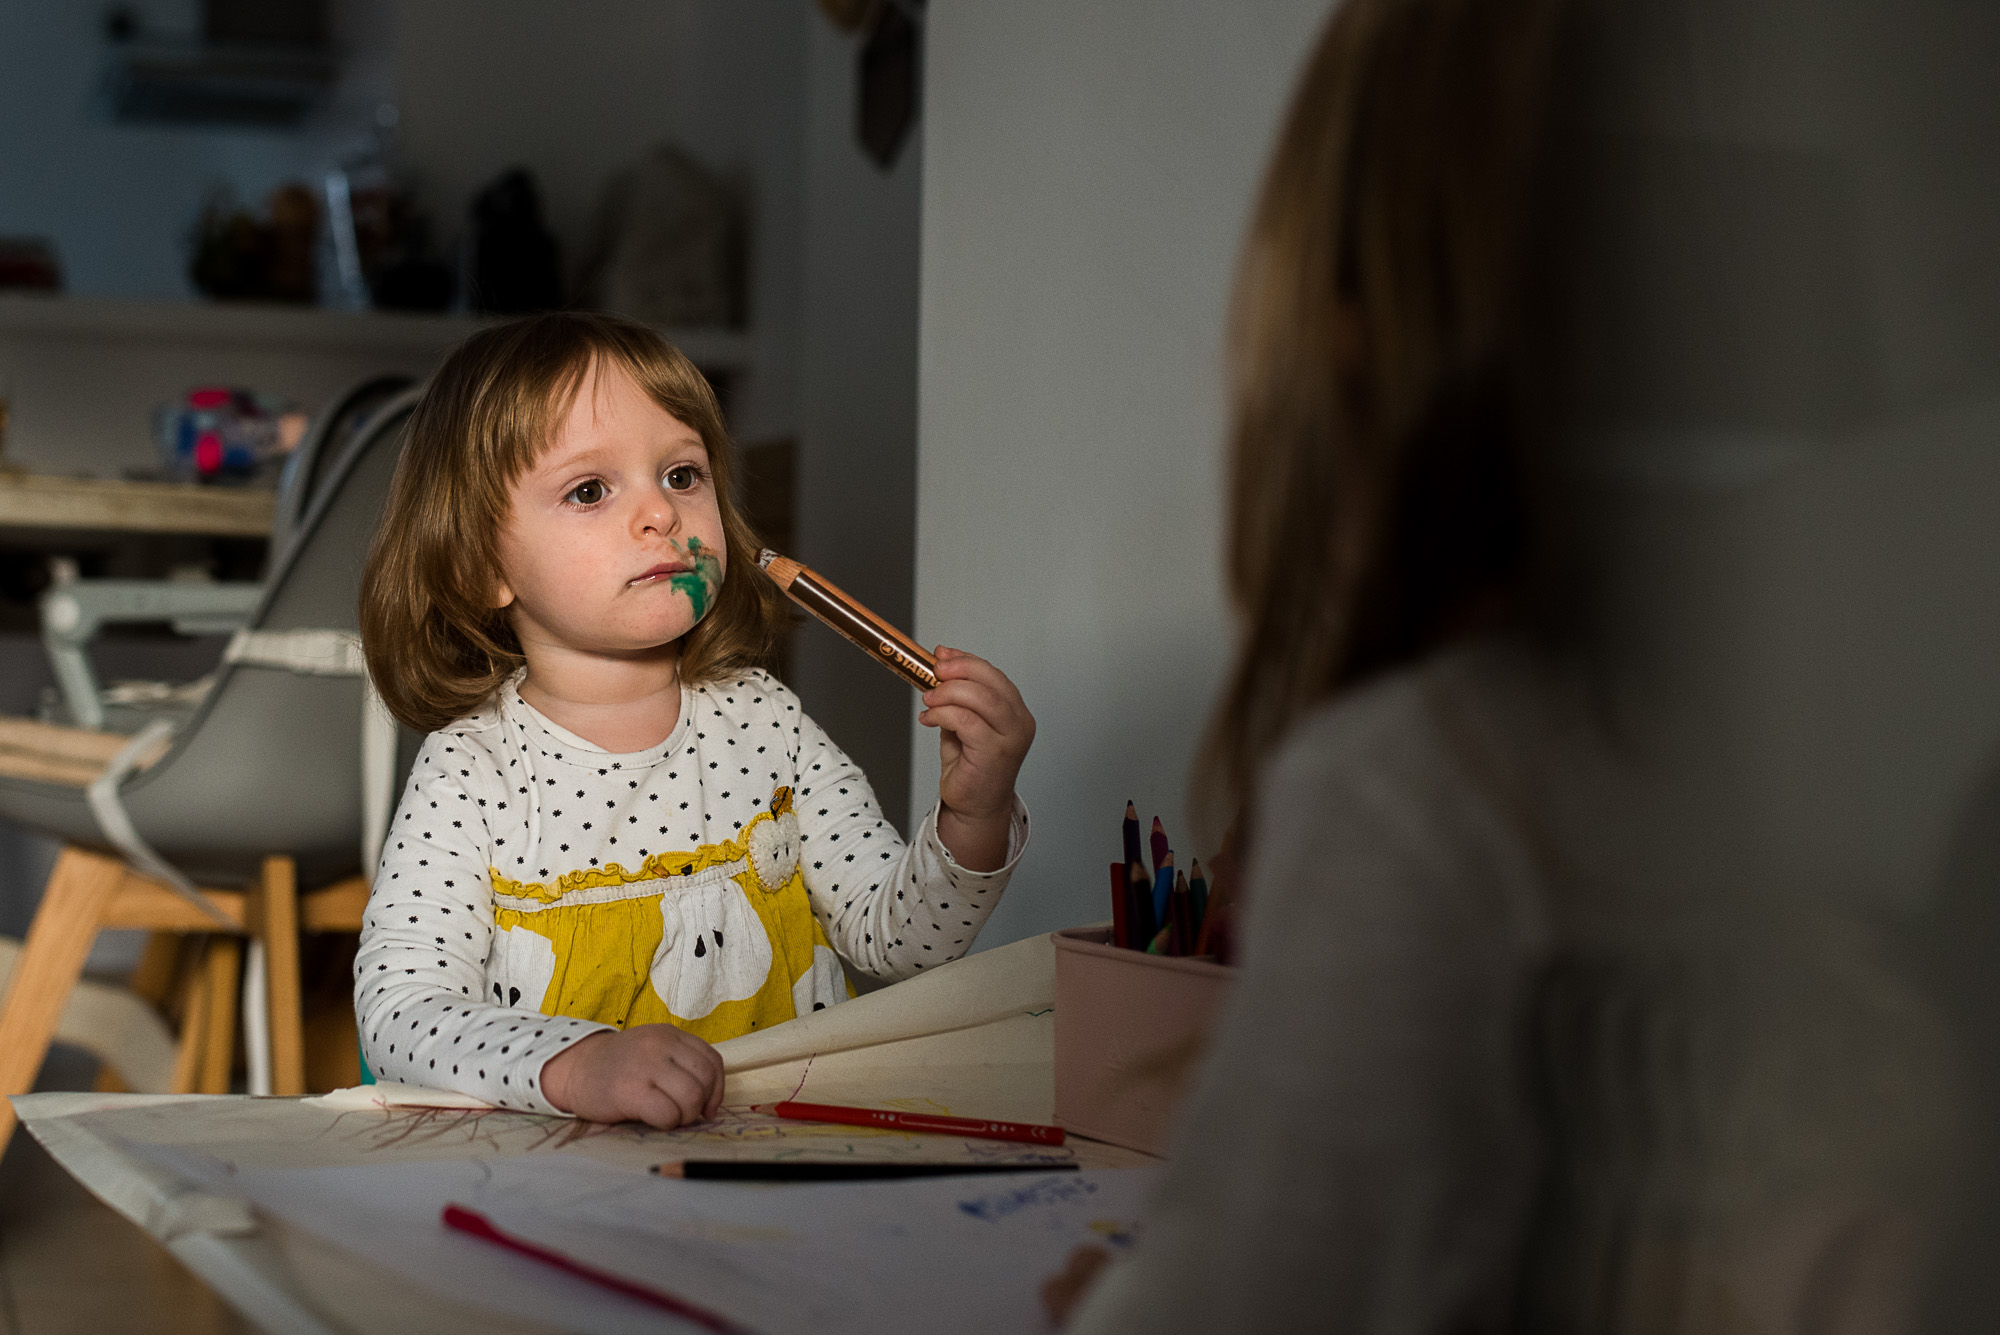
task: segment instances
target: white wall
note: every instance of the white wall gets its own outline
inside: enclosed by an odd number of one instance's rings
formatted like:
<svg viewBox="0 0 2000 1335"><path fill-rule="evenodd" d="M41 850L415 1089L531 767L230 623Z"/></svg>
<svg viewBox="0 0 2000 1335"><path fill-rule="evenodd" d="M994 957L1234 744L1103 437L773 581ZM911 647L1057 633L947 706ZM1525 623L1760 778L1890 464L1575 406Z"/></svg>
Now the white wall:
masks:
<svg viewBox="0 0 2000 1335"><path fill-rule="evenodd" d="M918 468L916 634L989 655L1018 681L1041 727L1019 787L1034 817L1033 847L981 940L985 946L1109 915L1107 865L1119 858L1118 822L1128 797L1163 817L1186 852L1185 779L1229 646L1220 570L1222 332L1229 282L1246 215L1293 78L1330 7L1325 0L932 0L927 48ZM934 799L937 764L933 734L913 740L913 810Z"/></svg>
<svg viewBox="0 0 2000 1335"><path fill-rule="evenodd" d="M854 134L858 38L842 34L814 14L808 43L799 386L799 557L898 625L910 624L913 598L919 227L922 162L921 120L890 171L880 170L859 148ZM863 768L887 812L897 818L909 805L910 689L821 625L808 624L795 636L792 680L813 716Z"/></svg>

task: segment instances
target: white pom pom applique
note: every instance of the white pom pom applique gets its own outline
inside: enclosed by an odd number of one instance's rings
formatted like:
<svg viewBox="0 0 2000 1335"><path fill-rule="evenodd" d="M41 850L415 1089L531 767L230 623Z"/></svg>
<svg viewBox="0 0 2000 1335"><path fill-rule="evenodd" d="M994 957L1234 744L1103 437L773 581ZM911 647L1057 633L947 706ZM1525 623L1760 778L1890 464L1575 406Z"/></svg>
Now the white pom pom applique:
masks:
<svg viewBox="0 0 2000 1335"><path fill-rule="evenodd" d="M769 817L755 821L745 835L749 861L759 883L766 892L776 892L790 881L797 870L801 851L798 819L791 805L791 794L789 788L781 788L774 794Z"/></svg>

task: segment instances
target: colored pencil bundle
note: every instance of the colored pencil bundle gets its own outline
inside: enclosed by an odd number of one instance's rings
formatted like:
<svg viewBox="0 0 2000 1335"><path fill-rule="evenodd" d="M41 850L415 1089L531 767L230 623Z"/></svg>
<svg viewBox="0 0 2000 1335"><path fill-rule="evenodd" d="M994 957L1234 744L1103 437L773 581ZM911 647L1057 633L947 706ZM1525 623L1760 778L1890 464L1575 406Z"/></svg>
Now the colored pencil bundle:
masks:
<svg viewBox="0 0 2000 1335"><path fill-rule="evenodd" d="M1178 869L1163 823L1155 816L1148 841L1151 858L1151 872L1142 853L1140 820L1134 803L1128 801L1123 822L1123 862L1110 865L1114 944L1120 947L1174 956L1227 955L1226 912L1230 899L1219 877L1212 886L1197 858L1186 873Z"/></svg>

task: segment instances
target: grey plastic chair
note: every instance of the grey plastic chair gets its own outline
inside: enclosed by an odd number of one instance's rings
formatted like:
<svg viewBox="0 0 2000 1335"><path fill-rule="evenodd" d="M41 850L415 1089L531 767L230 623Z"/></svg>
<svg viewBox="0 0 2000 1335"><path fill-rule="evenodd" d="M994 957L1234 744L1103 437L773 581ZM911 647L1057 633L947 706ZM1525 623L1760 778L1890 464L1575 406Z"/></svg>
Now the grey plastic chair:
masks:
<svg viewBox="0 0 2000 1335"><path fill-rule="evenodd" d="M106 704L89 660L88 648L104 625L168 620L180 634L228 633L242 626L262 601L264 584L75 578L73 569L40 600L43 638L60 694L60 709L43 711L46 719L86 727L133 733L155 718L185 719L194 709L165 701L164 685L156 702L137 707ZM288 460L276 491L270 547L272 569L279 567L327 480L352 441L372 424L378 413L413 383L407 376L384 375L367 378L329 400Z"/></svg>
<svg viewBox="0 0 2000 1335"><path fill-rule="evenodd" d="M237 965L243 937L251 937L251 974L267 970L262 991L246 987L253 1087L285 1095L305 1090L297 947L300 929L357 930L368 890L359 868L368 810L386 824L383 802L413 759L420 738L375 729L365 676L325 674L255 661L281 653L285 639L340 643L351 674L361 572L417 395L413 389L381 407L333 462L237 642L251 645L250 662L225 657L212 692L155 763L127 774L117 759L89 789L0 776L0 815L65 841L0 1009L0 1149L11 1134L14 1116L4 1097L29 1089L97 931L109 927L204 935L201 987L191 986L182 1042L187 1072L199 1068L204 1092L226 1092L235 1030ZM363 737L371 731L393 745L377 750L372 799L363 794ZM125 759L149 742L151 728L125 747Z"/></svg>
<svg viewBox="0 0 2000 1335"><path fill-rule="evenodd" d="M295 539L327 480L356 438L375 424L382 412L398 402L415 382L405 375L379 375L357 382L328 402L288 461L280 480L270 548L274 566Z"/></svg>
<svg viewBox="0 0 2000 1335"><path fill-rule="evenodd" d="M358 865L362 823L359 736L365 686L360 678L306 675L281 668L224 662L212 691L157 762L123 781L118 793L139 837L194 882L223 886L244 884L255 876L264 856L279 852L295 859L301 884L310 885L353 871ZM410 389L383 406L330 465L247 624L252 630L357 630L360 573L418 391ZM55 784L0 776L0 816L85 847L112 847L82 790Z"/></svg>

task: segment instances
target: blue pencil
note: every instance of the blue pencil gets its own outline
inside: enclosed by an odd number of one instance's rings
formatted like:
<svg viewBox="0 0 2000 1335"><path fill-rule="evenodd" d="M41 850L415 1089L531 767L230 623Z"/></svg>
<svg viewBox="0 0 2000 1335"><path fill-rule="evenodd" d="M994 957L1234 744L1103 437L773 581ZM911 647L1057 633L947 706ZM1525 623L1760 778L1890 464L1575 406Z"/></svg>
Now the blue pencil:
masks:
<svg viewBox="0 0 2000 1335"><path fill-rule="evenodd" d="M1170 849L1161 860L1156 875L1153 892L1154 923L1161 925L1168 923L1168 907L1175 876L1173 855Z"/></svg>

